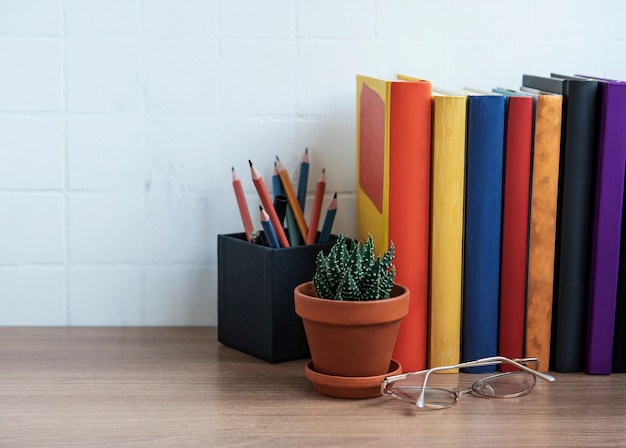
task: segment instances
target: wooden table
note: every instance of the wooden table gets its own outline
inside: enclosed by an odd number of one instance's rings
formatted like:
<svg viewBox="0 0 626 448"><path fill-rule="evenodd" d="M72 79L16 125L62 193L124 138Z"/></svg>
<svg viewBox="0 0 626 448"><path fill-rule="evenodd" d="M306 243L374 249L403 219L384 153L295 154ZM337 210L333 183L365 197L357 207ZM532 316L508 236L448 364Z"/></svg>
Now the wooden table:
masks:
<svg viewBox="0 0 626 448"><path fill-rule="evenodd" d="M270 364L217 343L215 328L20 328L0 327L0 447L165 446L169 447L258 446L283 447L380 446L568 446L626 446L626 375L594 376L583 374L558 374L556 383L539 382L531 394L518 399L501 400L464 396L456 406L448 410L424 412L389 397L360 400L348 400L326 397L316 392L303 373L305 360ZM462 375L438 375L443 382L467 384L475 376Z"/></svg>

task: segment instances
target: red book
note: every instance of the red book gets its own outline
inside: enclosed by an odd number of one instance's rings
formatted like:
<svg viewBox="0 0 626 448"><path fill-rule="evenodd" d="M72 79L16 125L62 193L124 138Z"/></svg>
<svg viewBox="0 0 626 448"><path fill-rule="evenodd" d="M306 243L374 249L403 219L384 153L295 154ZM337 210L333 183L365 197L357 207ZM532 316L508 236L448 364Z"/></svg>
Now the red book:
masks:
<svg viewBox="0 0 626 448"><path fill-rule="evenodd" d="M431 99L431 84L427 81L383 80L357 76L357 234L359 240L366 240L369 233L373 235L378 253L385 250L392 241L395 247L396 282L408 287L411 296L409 314L402 320L393 358L400 363L404 371L425 369L426 363L428 304L430 191Z"/></svg>
<svg viewBox="0 0 626 448"><path fill-rule="evenodd" d="M500 296L498 353L509 358L521 358L524 354L524 343L527 269L527 251L529 224L529 203L533 110L533 99L529 96L519 96L511 94L507 98L507 102L503 204L500 281ZM504 371L512 370L503 365L499 368Z"/></svg>

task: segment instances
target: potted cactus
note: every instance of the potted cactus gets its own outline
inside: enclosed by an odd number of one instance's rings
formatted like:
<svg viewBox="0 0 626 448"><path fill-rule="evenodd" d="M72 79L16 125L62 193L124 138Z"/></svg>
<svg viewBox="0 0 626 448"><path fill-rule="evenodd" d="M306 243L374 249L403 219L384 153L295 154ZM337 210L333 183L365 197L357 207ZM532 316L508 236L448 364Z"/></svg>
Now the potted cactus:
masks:
<svg viewBox="0 0 626 448"><path fill-rule="evenodd" d="M313 280L297 286L294 291L295 311L302 319L312 359L305 367L306 376L314 383L317 390L327 395L354 398L380 396L379 382L384 376L401 371L401 365L391 359L401 320L408 313L409 301L409 292L407 288L395 283L394 248L393 244L380 256L376 255L371 234L366 242L357 242L340 235L326 257L321 251L316 257L316 270Z"/></svg>

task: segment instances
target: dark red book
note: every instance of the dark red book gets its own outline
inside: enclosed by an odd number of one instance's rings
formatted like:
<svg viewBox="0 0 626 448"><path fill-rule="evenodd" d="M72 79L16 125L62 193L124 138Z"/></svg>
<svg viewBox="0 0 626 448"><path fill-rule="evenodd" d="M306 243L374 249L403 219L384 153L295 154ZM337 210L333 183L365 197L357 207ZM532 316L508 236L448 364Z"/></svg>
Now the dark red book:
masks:
<svg viewBox="0 0 626 448"><path fill-rule="evenodd" d="M503 195L503 209L500 278L500 294L498 354L512 358L522 358L524 353L527 266L528 250L529 200L531 161L533 110L533 99L529 96L495 90L504 94L506 99L505 144L505 157ZM511 370L501 365L501 371Z"/></svg>

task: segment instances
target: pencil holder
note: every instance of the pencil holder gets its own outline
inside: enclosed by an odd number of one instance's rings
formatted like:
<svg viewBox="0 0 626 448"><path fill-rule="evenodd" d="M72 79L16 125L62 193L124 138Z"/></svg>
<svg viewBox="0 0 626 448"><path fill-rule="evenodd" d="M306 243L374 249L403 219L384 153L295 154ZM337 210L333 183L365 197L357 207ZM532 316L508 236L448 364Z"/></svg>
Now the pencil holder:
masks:
<svg viewBox="0 0 626 448"><path fill-rule="evenodd" d="M302 321L295 313L293 294L295 287L301 283L312 280L315 270L315 258L321 249L327 254L336 240L336 235L331 235L329 243L297 246L275 249L265 246L248 242L244 233L218 235L218 340L223 344L270 362L278 362L306 358L310 356Z"/></svg>

